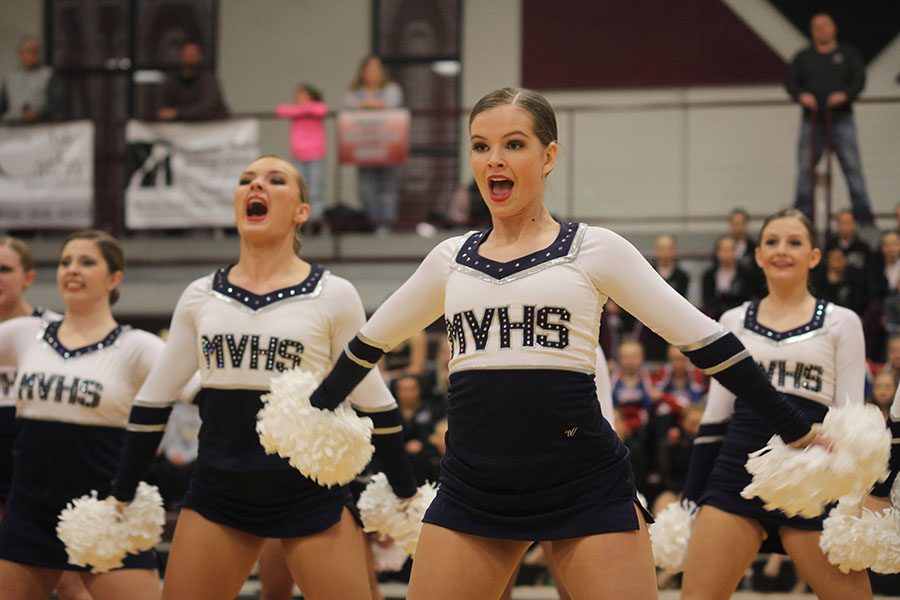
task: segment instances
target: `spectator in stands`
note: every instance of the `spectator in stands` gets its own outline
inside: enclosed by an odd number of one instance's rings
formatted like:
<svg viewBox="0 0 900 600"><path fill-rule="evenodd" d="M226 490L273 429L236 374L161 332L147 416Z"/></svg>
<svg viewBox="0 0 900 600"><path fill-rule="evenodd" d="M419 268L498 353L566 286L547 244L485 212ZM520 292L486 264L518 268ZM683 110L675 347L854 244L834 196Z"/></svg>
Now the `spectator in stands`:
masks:
<svg viewBox="0 0 900 600"><path fill-rule="evenodd" d="M644 350L639 342L627 340L619 345L619 369L613 373L611 380L613 405L619 412L622 419L632 435L642 440L656 401L661 397L654 387L644 364Z"/></svg>
<svg viewBox="0 0 900 600"><path fill-rule="evenodd" d="M663 490L657 497L653 504L653 514L657 515L670 503L677 500L686 480L692 446L699 430L704 407L702 403L686 407L681 417L680 423L675 423L665 430L663 440L658 449L657 467Z"/></svg>
<svg viewBox="0 0 900 600"><path fill-rule="evenodd" d="M426 372L428 348L427 334L423 331L419 331L384 355L379 366L382 375L386 382L390 382L399 377L408 375L421 376Z"/></svg>
<svg viewBox="0 0 900 600"><path fill-rule="evenodd" d="M896 230L887 230L880 235L880 253L874 255L871 272L873 296L878 299L882 299L891 294L897 294L900 283L900 233Z"/></svg>
<svg viewBox="0 0 900 600"><path fill-rule="evenodd" d="M376 226L376 233L380 235L386 234L394 224L397 218L397 209L400 179L400 168L396 166L361 166L357 168L359 193L363 205L369 218ZM360 63L356 78L344 100L344 109L388 109L401 107L404 101L403 92L400 86L391 80L380 58L374 55L369 55Z"/></svg>
<svg viewBox="0 0 900 600"><path fill-rule="evenodd" d="M716 240L713 261L713 265L705 271L702 277L702 294L703 310L714 319L718 319L727 309L734 308L750 298L753 294L752 278L747 269L737 262L735 250L735 240L729 235L723 235Z"/></svg>
<svg viewBox="0 0 900 600"><path fill-rule="evenodd" d="M706 391L705 375L691 364L689 359L675 346L668 346L667 361L653 376L654 385L660 394L655 413L660 424L660 434L664 434L667 427L672 424L677 416L688 407L703 402Z"/></svg>
<svg viewBox="0 0 900 600"><path fill-rule="evenodd" d="M836 26L830 15L819 13L811 18L810 27L812 45L797 54L790 65L786 77L786 88L791 97L801 105L803 112L798 147L798 171L795 206L811 217L813 209L813 170L821 155L826 141L827 128L830 128L833 147L845 176L853 205L853 213L861 223L868 225L874 223L871 207L863 176L852 104L865 86L865 65L859 52L851 46L838 43Z"/></svg>
<svg viewBox="0 0 900 600"><path fill-rule="evenodd" d="M217 76L205 66L203 53L199 43L189 40L180 47L178 59L178 72L166 80L162 92L163 106L157 110L156 117L164 121L182 120L186 121L194 120L222 119L227 117L229 112L222 95Z"/></svg>
<svg viewBox="0 0 900 600"><path fill-rule="evenodd" d="M868 274L869 275L870 301L863 316L863 323L866 341L866 357L879 363L884 360L885 342L885 316L888 306L895 313L898 300L898 284L900 284L900 234L895 230L887 230L880 235L879 253L874 254Z"/></svg>
<svg viewBox="0 0 900 600"><path fill-rule="evenodd" d="M867 402L876 405L882 412L886 422L890 420L890 411L897 388L897 381L892 371L888 370L882 370L874 379L870 395L867 399Z"/></svg>
<svg viewBox="0 0 900 600"><path fill-rule="evenodd" d="M729 214L729 224L730 234L735 243L735 255L738 261L749 267L755 267L754 251L757 246L752 237L748 235L748 228L749 216L745 209L738 207L733 209Z"/></svg>
<svg viewBox="0 0 900 600"><path fill-rule="evenodd" d="M649 471L649 460L643 436L635 436L630 426L622 408L614 408L613 427L618 437L629 450L629 459L635 479L635 485L639 491L646 494L647 486L647 478Z"/></svg>
<svg viewBox="0 0 900 600"><path fill-rule="evenodd" d="M654 259L650 262L663 279L682 296L687 296L690 279L688 274L679 266L677 258L677 244L673 235L664 234L657 237L654 243ZM669 344L650 329L638 322L635 326L639 328L638 336L645 350L645 356L647 360L657 362L665 360Z"/></svg>
<svg viewBox="0 0 900 600"><path fill-rule="evenodd" d="M179 402L173 408L159 450L159 454L148 472L148 482L158 485L166 509L170 511L176 510L187 493L192 472L198 453L198 438L201 422L198 406Z"/></svg>
<svg viewBox="0 0 900 600"><path fill-rule="evenodd" d="M311 214L309 223L312 233L319 233L324 216L325 200L324 192L326 161L326 135L324 121L329 111L318 89L306 82L296 87L293 104L279 104L276 108L277 116L291 120L290 141L292 153L299 171L307 182Z"/></svg>
<svg viewBox="0 0 900 600"><path fill-rule="evenodd" d="M865 273L871 268L873 257L872 247L859 237L859 227L858 222L851 210L845 208L837 212L835 216L836 228L836 233L830 236L826 242L826 251L833 247L840 247L845 253L849 266L854 267Z"/></svg>
<svg viewBox="0 0 900 600"><path fill-rule="evenodd" d="M844 250L838 246L834 246L826 252L826 267L824 272L818 270L815 275L814 287L818 296L841 306L849 308L861 316L868 304L867 281L862 271L854 267L850 266Z"/></svg>
<svg viewBox="0 0 900 600"><path fill-rule="evenodd" d="M887 361L882 365L874 365L872 368L873 373L876 375L883 371L888 371L892 372L895 380L900 382L900 335L892 335L888 338L886 353Z"/></svg>
<svg viewBox="0 0 900 600"><path fill-rule="evenodd" d="M17 47L19 62L18 68L7 74L0 84L0 120L6 124L27 124L50 120L58 117L61 98L61 85L52 68L41 63L39 40L35 36L27 35L21 39Z"/></svg>
<svg viewBox="0 0 900 600"><path fill-rule="evenodd" d="M435 422L442 416L437 408L430 403L423 402L422 389L419 378L413 375L405 375L396 379L393 383L393 389L402 417L407 453L414 454L421 450L422 443L427 440L434 428Z"/></svg>
<svg viewBox="0 0 900 600"><path fill-rule="evenodd" d="M420 451L409 456L415 478L418 486L427 482L439 482L440 462L446 451L445 436L447 429L447 418L441 418L434 423L433 430L422 443Z"/></svg>

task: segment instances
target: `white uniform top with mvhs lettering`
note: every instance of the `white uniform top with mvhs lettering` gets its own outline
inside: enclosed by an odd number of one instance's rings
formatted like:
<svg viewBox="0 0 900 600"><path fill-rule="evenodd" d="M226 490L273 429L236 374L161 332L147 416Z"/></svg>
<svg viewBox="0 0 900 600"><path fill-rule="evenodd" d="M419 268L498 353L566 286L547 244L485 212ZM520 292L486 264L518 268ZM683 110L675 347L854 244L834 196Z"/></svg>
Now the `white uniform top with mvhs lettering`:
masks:
<svg viewBox="0 0 900 600"><path fill-rule="evenodd" d="M263 392L269 389L270 379L283 371L298 368L323 376L329 371L337 357L364 321L364 310L356 290L348 281L332 275L318 265L313 265L310 275L301 284L259 296L228 283L226 267L192 282L182 294L174 313L165 351L162 358L137 396L137 404L157 405L169 403L173 395L199 368L202 388L209 390L247 390ZM357 389L353 397L354 404L365 407L379 407L396 404L378 374L374 371Z"/></svg>
<svg viewBox="0 0 900 600"><path fill-rule="evenodd" d="M673 290L630 243L607 229L562 222L555 242L541 250L503 263L484 258L477 249L492 232L476 232L446 240L433 249L410 279L381 306L359 333L360 343L386 350L443 315L452 349L449 370L447 451L441 463L441 487L424 521L471 534L508 539L559 539L636 528L633 479L626 450L598 407L596 381L600 316L608 297L673 344L686 345L720 335L723 329Z"/></svg>
<svg viewBox="0 0 900 600"><path fill-rule="evenodd" d="M0 363L16 365L18 371L14 387L14 397L18 407L17 416L24 419L61 422L82 425L122 428L126 426L133 397L161 353L163 342L155 335L119 325L100 342L83 348L67 349L58 341L59 321L48 322L36 317L23 317L0 324Z"/></svg>
<svg viewBox="0 0 900 600"><path fill-rule="evenodd" d="M447 239L430 252L412 278L384 304L394 310L383 310L361 330L364 340L381 347L391 347L444 314L452 347L450 373L476 369L547 369L566 370L590 374L595 373L600 314L609 297L673 344L686 345L716 333L721 327L701 313L664 282L630 243L607 229L563 222L557 240L548 248L505 264L488 260L477 254L477 247L486 238L488 231Z"/></svg>
<svg viewBox="0 0 900 600"><path fill-rule="evenodd" d="M16 376L16 368L9 366L0 366L0 409L7 407L15 407L16 403L14 388L14 384ZM51 321L60 320L62 316L57 313L38 307L31 316L43 318L45 320Z"/></svg>
<svg viewBox="0 0 900 600"><path fill-rule="evenodd" d="M814 311L807 323L786 332L776 332L760 324L757 319L758 301L748 302L723 314L719 321L740 339L776 389L786 394L806 399L828 407L863 403L865 372L863 331L858 317L852 310L817 299ZM728 420L734 412L735 395L713 380L703 418L703 423L720 423Z"/></svg>

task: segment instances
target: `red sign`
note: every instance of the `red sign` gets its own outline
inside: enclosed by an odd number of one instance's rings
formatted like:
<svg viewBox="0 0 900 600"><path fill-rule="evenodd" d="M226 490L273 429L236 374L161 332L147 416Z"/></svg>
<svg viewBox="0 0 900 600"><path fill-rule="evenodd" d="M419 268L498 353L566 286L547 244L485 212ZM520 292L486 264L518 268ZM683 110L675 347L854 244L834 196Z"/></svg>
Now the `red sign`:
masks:
<svg viewBox="0 0 900 600"><path fill-rule="evenodd" d="M341 164L354 164L364 166L383 166L407 163L409 148L410 112L405 109L391 109L389 110L349 110L341 111L338 116L338 129L339 155Z"/></svg>

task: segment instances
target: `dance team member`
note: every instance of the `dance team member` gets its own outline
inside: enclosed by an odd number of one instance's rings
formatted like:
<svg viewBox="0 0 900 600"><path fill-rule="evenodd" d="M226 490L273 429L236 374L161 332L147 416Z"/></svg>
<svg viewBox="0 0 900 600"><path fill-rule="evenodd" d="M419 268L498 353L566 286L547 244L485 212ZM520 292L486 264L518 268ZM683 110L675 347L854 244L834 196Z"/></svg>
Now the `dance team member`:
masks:
<svg viewBox="0 0 900 600"><path fill-rule="evenodd" d="M503 88L481 98L470 115L471 169L492 217L493 228L446 240L433 249L410 279L375 312L311 398L315 406L336 407L387 350L444 314L451 344L447 450L441 464L441 487L426 514L407 596L413 600L499 597L523 553L532 541L551 541L552 556L565 588L572 597L656 598L655 574L644 511L639 507L626 451L598 407L595 380L600 315L608 297L681 349L698 365L740 394L753 390L753 402L789 443L808 444L817 438L805 417L770 386L739 340L703 314L666 284L633 246L609 230L553 220L544 203L544 182L556 164L558 148L555 116L547 100L530 90Z"/></svg>

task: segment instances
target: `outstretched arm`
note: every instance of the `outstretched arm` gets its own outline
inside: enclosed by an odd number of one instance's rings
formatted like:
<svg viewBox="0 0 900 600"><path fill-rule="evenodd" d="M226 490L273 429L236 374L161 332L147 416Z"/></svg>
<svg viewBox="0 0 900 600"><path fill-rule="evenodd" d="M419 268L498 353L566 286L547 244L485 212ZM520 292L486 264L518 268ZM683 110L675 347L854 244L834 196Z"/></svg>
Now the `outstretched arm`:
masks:
<svg viewBox="0 0 900 600"><path fill-rule="evenodd" d="M631 244L613 232L600 228L591 228L585 238L582 250L584 265L600 290L670 343L679 347L704 373L713 377L732 393L746 401L787 443L812 441L811 424L785 397L774 389L737 337L697 309L668 285Z"/></svg>

